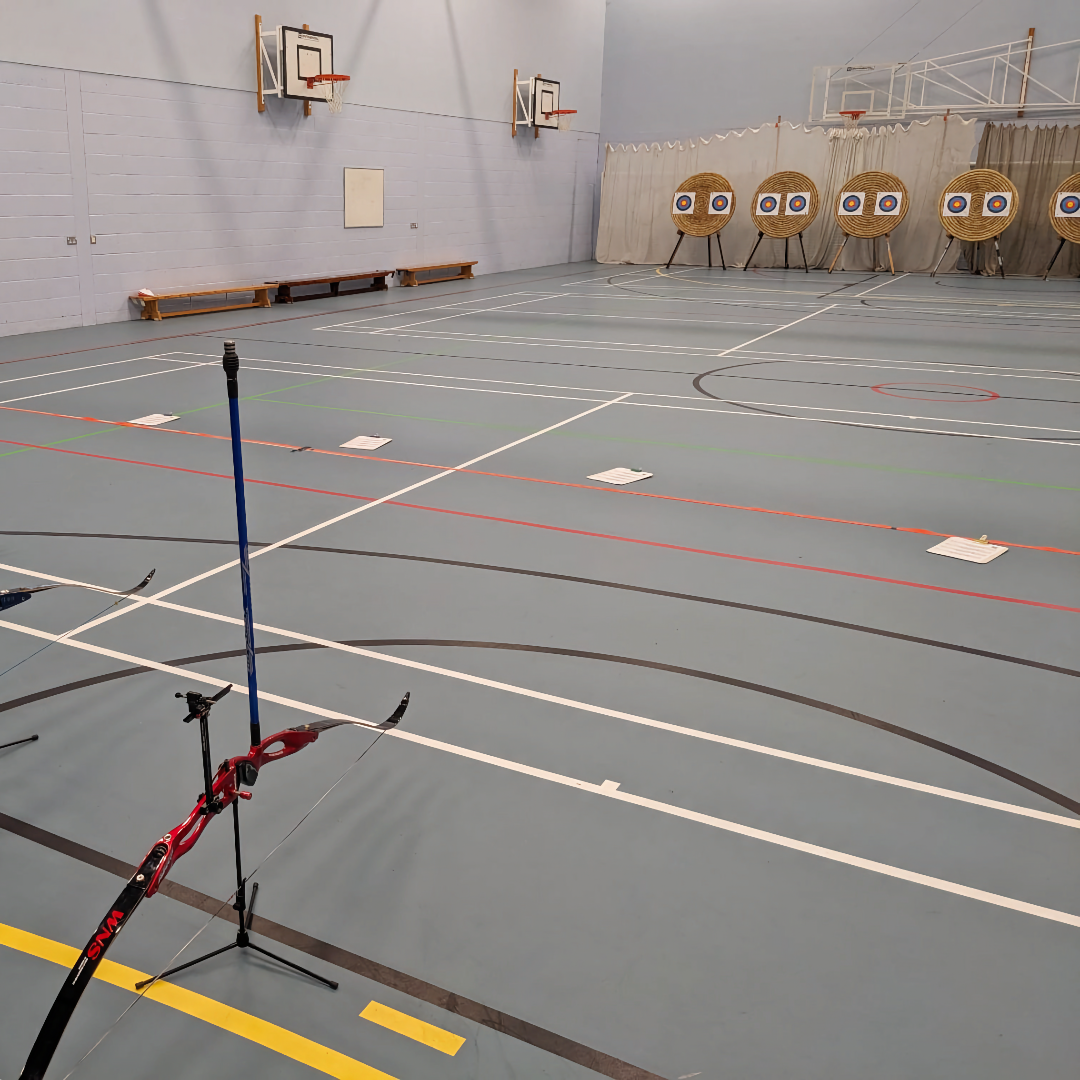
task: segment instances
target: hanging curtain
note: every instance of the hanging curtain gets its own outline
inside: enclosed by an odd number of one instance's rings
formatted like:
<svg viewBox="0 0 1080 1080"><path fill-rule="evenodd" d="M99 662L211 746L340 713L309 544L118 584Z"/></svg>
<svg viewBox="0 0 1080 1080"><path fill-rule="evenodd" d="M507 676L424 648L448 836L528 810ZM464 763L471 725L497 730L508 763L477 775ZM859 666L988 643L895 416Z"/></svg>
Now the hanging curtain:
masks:
<svg viewBox="0 0 1080 1080"><path fill-rule="evenodd" d="M596 258L605 263L650 264L666 262L678 236L670 214L671 199L680 182L697 172L714 171L726 177L736 192L736 212L720 235L728 265L743 265L758 235L749 215L753 197L760 183L775 171L791 170L804 173L817 184L822 201L818 217L803 235L809 264L827 268L843 239L833 214L833 205L847 178L859 172L877 168L900 176L911 194L912 206L891 241L897 270L931 270L946 241L936 214L937 200L948 181L969 167L974 141L974 122L952 118L870 129L821 129L782 123L684 143L607 146L603 176ZM843 254L843 268L871 269L872 243L852 239ZM765 239L754 256L754 266L784 266L784 242ZM686 237L675 261L682 265L703 265L706 261L705 239ZM800 263L797 238L792 237L791 266ZM956 246L943 270L955 265Z"/></svg>
<svg viewBox="0 0 1080 1080"><path fill-rule="evenodd" d="M1051 195L1068 176L1080 171L1080 126L1033 127L987 123L979 146L976 167L994 169L1006 175L1017 187L1020 209L1014 221L1002 234L999 242L1006 275L1043 275L1060 239L1050 222L1048 208ZM1076 277L1080 272L1080 245L1066 242L1050 275ZM977 269L986 275L999 272L992 242L980 246ZM964 251L969 267L974 256L974 244L967 244Z"/></svg>

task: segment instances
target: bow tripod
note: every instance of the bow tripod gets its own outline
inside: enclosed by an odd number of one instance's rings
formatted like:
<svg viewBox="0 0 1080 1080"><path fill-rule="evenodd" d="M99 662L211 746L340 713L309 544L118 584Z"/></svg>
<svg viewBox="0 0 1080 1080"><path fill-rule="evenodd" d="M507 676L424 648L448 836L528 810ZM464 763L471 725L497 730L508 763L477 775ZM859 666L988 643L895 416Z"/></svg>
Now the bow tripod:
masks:
<svg viewBox="0 0 1080 1080"><path fill-rule="evenodd" d="M236 937L232 943L136 984L136 990L234 949L250 949L336 990L339 984L271 952L252 942L249 935L259 883L254 883L249 903L247 899L246 879L243 874L239 822L239 803L241 799L251 799L251 793L239 790L240 785L253 786L257 779L258 769L252 761L241 761L236 767L237 797L232 800L233 834L237 886L233 909L237 911L238 927ZM231 684L210 699L195 691L189 691L185 694L176 693L176 697L186 697L189 712L182 722L200 721L201 750L205 795L199 812L206 816L216 815L224 809L223 801L213 792L213 774L209 744L208 718L212 706L231 690Z"/></svg>

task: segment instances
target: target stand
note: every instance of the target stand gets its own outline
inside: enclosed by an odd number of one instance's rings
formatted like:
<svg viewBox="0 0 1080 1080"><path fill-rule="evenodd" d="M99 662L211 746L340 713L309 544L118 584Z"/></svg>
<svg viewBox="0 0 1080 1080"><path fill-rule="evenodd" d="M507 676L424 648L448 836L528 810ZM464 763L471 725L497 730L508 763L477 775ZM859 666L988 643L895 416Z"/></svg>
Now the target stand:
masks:
<svg viewBox="0 0 1080 1080"><path fill-rule="evenodd" d="M1049 207L1050 223L1061 239L1043 275L1046 280L1067 240L1080 245L1080 173L1076 173L1066 179L1051 196Z"/></svg>
<svg viewBox="0 0 1080 1080"><path fill-rule="evenodd" d="M888 254L890 274L896 275L890 241L891 233L906 215L909 205L909 197L905 185L895 175L879 171L870 171L851 177L838 194L833 208L835 220L844 234L844 239L828 269L831 274L848 242L853 237L872 240L873 244L872 260L875 271L878 265L877 238L884 237Z"/></svg>
<svg viewBox="0 0 1080 1080"><path fill-rule="evenodd" d="M938 214L949 242L930 275L935 276L956 239L974 243L971 264L971 273L978 274L978 256L983 243L993 240L1000 275L1004 279L1005 273L999 243L1000 234L1012 223L1019 211L1019 199L1017 190L1010 180L999 171L987 169L974 169L961 174L948 184L939 199Z"/></svg>
<svg viewBox="0 0 1080 1080"><path fill-rule="evenodd" d="M759 235L742 269L747 270L763 238L784 239L784 268L789 269L789 238L798 235L805 273L809 273L802 233L814 222L820 207L820 198L816 187L809 177L797 172L786 171L771 175L757 189L751 211L752 219Z"/></svg>
<svg viewBox="0 0 1080 1080"><path fill-rule="evenodd" d="M714 173L699 173L685 180L674 193L670 214L678 232L678 238L666 265L669 269L686 235L705 237L708 266L713 267L711 253L712 238L715 237L722 268L727 270L719 234L732 217L735 206L735 195L732 185L721 175Z"/></svg>

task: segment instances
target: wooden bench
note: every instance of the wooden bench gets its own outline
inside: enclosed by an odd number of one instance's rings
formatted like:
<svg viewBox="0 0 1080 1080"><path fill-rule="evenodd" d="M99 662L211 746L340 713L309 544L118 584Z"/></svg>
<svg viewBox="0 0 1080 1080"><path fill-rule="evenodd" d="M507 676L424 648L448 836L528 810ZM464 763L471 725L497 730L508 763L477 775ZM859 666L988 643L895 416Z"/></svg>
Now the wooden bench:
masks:
<svg viewBox="0 0 1080 1080"><path fill-rule="evenodd" d="M421 284L437 282L470 279L474 277L471 267L477 264L477 260L466 262L454 262L422 266L400 267L396 272L399 277L399 286L415 286ZM437 277L427 277L420 280L416 278L416 274L447 269L457 268L459 273Z"/></svg>
<svg viewBox="0 0 1080 1080"><path fill-rule="evenodd" d="M374 272L334 275L316 278L279 282L277 288L276 303L292 303L299 301L350 295L372 291L387 290L386 278L394 271L385 270ZM296 296L292 296L292 289L315 285L329 285L329 291ZM373 283L367 287L341 290L340 285L344 282L360 281L370 279Z"/></svg>
<svg viewBox="0 0 1080 1080"><path fill-rule="evenodd" d="M153 296L132 295L130 299L142 305L141 319L159 321L164 318L185 315L234 310L255 307L269 308L271 304L268 293L270 289L274 289L277 283L262 284L193 291L178 291L158 294ZM254 294L252 301L213 306L189 307L178 310L162 312L159 307L160 301L209 296L222 296L232 293L245 293L250 292Z"/></svg>

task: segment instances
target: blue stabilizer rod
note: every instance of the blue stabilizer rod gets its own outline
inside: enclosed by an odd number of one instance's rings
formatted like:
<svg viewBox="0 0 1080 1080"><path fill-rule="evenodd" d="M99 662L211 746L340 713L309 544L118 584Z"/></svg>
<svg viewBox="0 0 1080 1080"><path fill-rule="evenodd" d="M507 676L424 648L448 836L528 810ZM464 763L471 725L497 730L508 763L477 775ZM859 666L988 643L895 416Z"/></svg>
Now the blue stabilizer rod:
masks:
<svg viewBox="0 0 1080 1080"><path fill-rule="evenodd" d="M239 412L238 370L240 365L234 341L224 341L223 369L226 373L232 449L243 609L247 660L247 681L249 694L250 742L254 747L261 742L255 656L253 618L251 596L247 522Z"/></svg>

